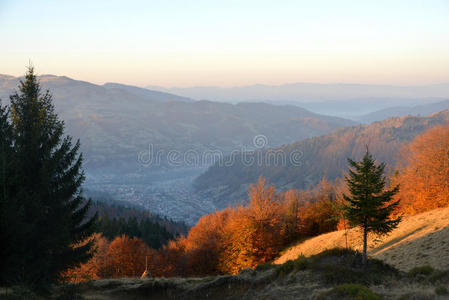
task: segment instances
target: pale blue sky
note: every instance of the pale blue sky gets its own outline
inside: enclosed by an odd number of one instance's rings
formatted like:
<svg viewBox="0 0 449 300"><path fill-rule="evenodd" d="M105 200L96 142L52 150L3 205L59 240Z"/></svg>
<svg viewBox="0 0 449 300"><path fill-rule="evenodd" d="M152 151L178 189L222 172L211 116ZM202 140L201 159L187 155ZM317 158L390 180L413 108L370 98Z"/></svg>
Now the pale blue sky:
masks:
<svg viewBox="0 0 449 300"><path fill-rule="evenodd" d="M42 1L0 0L0 74L22 75L30 58L40 73L51 73L99 83L111 81L140 85L186 86L201 85L233 86L258 83L277 84L292 82L346 82L390 84L429 84L449 81L449 0L330 1L235 1L231 0L215 1L168 1Z"/></svg>

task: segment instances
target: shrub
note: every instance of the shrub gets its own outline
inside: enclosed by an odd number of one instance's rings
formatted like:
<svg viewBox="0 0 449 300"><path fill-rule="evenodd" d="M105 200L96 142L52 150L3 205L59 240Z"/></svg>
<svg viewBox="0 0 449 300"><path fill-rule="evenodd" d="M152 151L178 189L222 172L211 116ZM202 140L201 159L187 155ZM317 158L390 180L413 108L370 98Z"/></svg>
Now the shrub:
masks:
<svg viewBox="0 0 449 300"><path fill-rule="evenodd" d="M306 257L301 255L294 261L294 269L297 271L299 271L307 269L309 267L309 263Z"/></svg>
<svg viewBox="0 0 449 300"><path fill-rule="evenodd" d="M368 266L365 268L354 268L349 265L335 264L326 264L319 267L323 273L323 278L327 283L340 284L349 283L372 284L380 284L384 281L386 277L390 276L394 277L399 276L399 271L392 267L388 265L381 262L374 260L370 260L372 261L368 261Z"/></svg>
<svg viewBox="0 0 449 300"><path fill-rule="evenodd" d="M324 281L334 284L355 283L367 284L371 283L380 284L386 276L395 276L399 275L399 271L393 267L377 259L372 259L368 260L367 265L363 267L361 254L353 250L341 248L332 249L326 250L312 257L310 261L311 267L316 270L321 271Z"/></svg>
<svg viewBox="0 0 449 300"><path fill-rule="evenodd" d="M349 255L355 256L359 253L358 252L352 249L338 247L336 248L327 249L315 255L314 255L310 257L314 260L317 260L325 257L334 256L351 256Z"/></svg>
<svg viewBox="0 0 449 300"><path fill-rule="evenodd" d="M438 295L448 295L449 293L448 289L444 286L440 286L442 285L435 287L435 293Z"/></svg>
<svg viewBox="0 0 449 300"><path fill-rule="evenodd" d="M371 290L364 286L359 284L345 284L334 287L332 290L322 293L317 299L344 299L365 300L381 300L382 298L371 291Z"/></svg>
<svg viewBox="0 0 449 300"><path fill-rule="evenodd" d="M275 267L276 266L270 263L264 263L262 264L258 264L260 265L256 266L255 270L261 272L271 269Z"/></svg>
<svg viewBox="0 0 449 300"><path fill-rule="evenodd" d="M434 271L434 270L431 266L427 265L424 266L416 267L412 269L408 272L408 276L411 277L415 277L419 275L422 275L427 276L433 273Z"/></svg>
<svg viewBox="0 0 449 300"><path fill-rule="evenodd" d="M281 265L276 266L276 274L282 277L289 273L293 271L299 271L307 269L309 267L309 263L307 258L306 257L301 255L295 260L290 260ZM268 268L268 266L266 267L262 265L262 268ZM274 265L269 265L272 266Z"/></svg>
<svg viewBox="0 0 449 300"><path fill-rule="evenodd" d="M444 271L438 270L434 270L434 271L429 278L429 281L433 283L439 282L440 283L448 283L449 281L449 270Z"/></svg>
<svg viewBox="0 0 449 300"><path fill-rule="evenodd" d="M353 270L345 266L337 265L332 265L324 265L321 270L322 272L322 276L325 282L331 284L355 283L365 283L363 272Z"/></svg>
<svg viewBox="0 0 449 300"><path fill-rule="evenodd" d="M283 277L291 272L295 269L295 261L291 260L288 261L281 265L277 266L276 271L277 274L281 277Z"/></svg>

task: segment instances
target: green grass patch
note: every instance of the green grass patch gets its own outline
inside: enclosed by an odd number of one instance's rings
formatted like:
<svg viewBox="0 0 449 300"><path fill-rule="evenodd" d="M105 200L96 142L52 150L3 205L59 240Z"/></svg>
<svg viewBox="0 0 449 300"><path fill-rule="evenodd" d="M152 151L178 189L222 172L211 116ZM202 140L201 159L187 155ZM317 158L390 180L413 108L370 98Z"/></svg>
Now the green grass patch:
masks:
<svg viewBox="0 0 449 300"><path fill-rule="evenodd" d="M288 261L281 265L262 264L256 267L256 271L263 271L274 268L273 278L284 277L291 273L306 270L311 270L322 278L326 284L379 284L390 278L400 276L400 272L396 269L380 260L374 259L369 259L366 266L362 266L362 257L360 253L351 249L339 248L335 248L326 250L320 253L308 258L301 255L295 260Z"/></svg>
<svg viewBox="0 0 449 300"><path fill-rule="evenodd" d="M311 268L320 272L324 281L329 284L344 284L348 283L369 284L381 284L386 277L399 276L399 271L393 267L377 259L368 259L367 266L362 265L362 254L351 249L339 248L334 249L329 249L311 257Z"/></svg>
<svg viewBox="0 0 449 300"><path fill-rule="evenodd" d="M435 271L431 266L427 265L424 266L416 267L410 270L407 274L410 277L415 277L419 275L429 276L430 275Z"/></svg>
<svg viewBox="0 0 449 300"><path fill-rule="evenodd" d="M315 255L311 256L311 259L316 260L318 260L326 257L335 256L348 256L360 254L358 252L352 249L338 247L336 248L327 249Z"/></svg>
<svg viewBox="0 0 449 300"><path fill-rule="evenodd" d="M376 294L372 292L369 288L360 284L344 284L334 287L332 290L325 292L318 296L318 299L322 300L329 299L338 299L359 300L382 300L382 298Z"/></svg>

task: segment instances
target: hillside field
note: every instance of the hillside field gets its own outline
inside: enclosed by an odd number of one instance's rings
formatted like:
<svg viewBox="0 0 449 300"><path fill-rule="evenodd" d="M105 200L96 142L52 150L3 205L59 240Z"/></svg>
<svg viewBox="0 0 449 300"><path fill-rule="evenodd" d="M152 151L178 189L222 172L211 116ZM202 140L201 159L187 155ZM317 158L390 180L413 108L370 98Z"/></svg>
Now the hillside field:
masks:
<svg viewBox="0 0 449 300"><path fill-rule="evenodd" d="M405 217L396 229L388 235L383 237L378 237L374 235L369 236L368 245L368 254L372 257L382 260L392 265L400 270L407 271L418 266L428 265L438 269L449 269L449 208L442 208L411 216ZM322 252L323 250L338 247L346 247L345 229L340 231L332 232L309 239L287 249L274 263L281 264L292 259L296 259L299 255L310 256ZM363 246L362 236L358 228L347 230L349 247L357 250L361 250Z"/></svg>

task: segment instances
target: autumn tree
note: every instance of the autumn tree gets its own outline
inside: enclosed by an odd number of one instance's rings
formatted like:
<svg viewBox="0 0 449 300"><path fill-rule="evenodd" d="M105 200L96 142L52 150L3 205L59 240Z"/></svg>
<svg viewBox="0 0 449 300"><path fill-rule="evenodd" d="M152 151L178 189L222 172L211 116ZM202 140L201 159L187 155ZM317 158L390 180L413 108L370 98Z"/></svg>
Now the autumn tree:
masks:
<svg viewBox="0 0 449 300"><path fill-rule="evenodd" d="M288 243L298 238L298 233L300 226L300 222L299 213L301 205L301 196L298 190L291 189L287 191L282 194L282 206L283 210L282 212L284 216L283 221L283 233L288 241Z"/></svg>
<svg viewBox="0 0 449 300"><path fill-rule="evenodd" d="M301 235L314 236L331 231L336 230L337 224L339 220L336 217L335 200L336 202L336 192L334 187L324 176L318 185L312 189L301 193L301 197L303 198L303 204L299 211L301 226Z"/></svg>
<svg viewBox="0 0 449 300"><path fill-rule="evenodd" d="M7 199L7 205L1 214L15 216L14 222L5 226L15 226L14 238L2 240L2 245L14 245L14 251L1 258L9 264L2 269L2 278L7 278L37 288L44 288L55 282L63 270L77 265L88 260L92 242L78 247L74 247L93 233L96 216L86 220L86 215L90 203L81 196L81 188L84 178L82 167L82 155L78 153L80 146L79 140L73 145L71 137L64 135L64 122L60 120L55 112L50 92L41 92L40 85L32 67L29 67L24 80L20 82L19 90L10 96L10 111L7 122L10 128L5 125L5 111L1 113L1 131L10 133L12 144L6 139L2 141L2 151L10 151L7 156L8 164L13 166L13 176L9 178L6 185L2 185L3 199ZM12 145L12 149L8 149L8 144ZM1 154L3 163L5 154Z"/></svg>
<svg viewBox="0 0 449 300"><path fill-rule="evenodd" d="M132 239L125 235L117 237L109 244L109 246L107 253L107 258L102 270L100 270L100 274L104 277L108 278L110 277L114 278L121 277L138 277L145 271L146 267L147 258L154 256L155 252L150 249L143 241L135 237Z"/></svg>
<svg viewBox="0 0 449 300"><path fill-rule="evenodd" d="M86 262L74 267L64 271L61 276L64 281L72 282L77 283L85 281L101 279L106 275L101 272L104 272L108 258L109 241L99 233L95 233L84 241L74 246L80 246L89 242L93 242L93 246L90 251L92 257Z"/></svg>
<svg viewBox="0 0 449 300"><path fill-rule="evenodd" d="M230 215L232 215L231 209L228 208L202 217L194 227L190 231L187 237L186 243L187 261L187 267L189 274L196 276L208 274L210 275L222 273L219 268L219 259L224 247L224 242L225 226Z"/></svg>
<svg viewBox="0 0 449 300"><path fill-rule="evenodd" d="M225 226L225 230L222 241L223 245L223 251L219 257L219 269L224 273L236 274L241 270L245 268L257 266L257 262L254 254L255 250L253 246L253 238L256 232L255 227L248 217L246 207L240 206L233 209L232 214Z"/></svg>
<svg viewBox="0 0 449 300"><path fill-rule="evenodd" d="M170 277L179 276L188 276L187 263L187 255L186 246L188 242L185 236L181 236L176 239L170 241L159 250L152 264L154 266L151 270L151 274L158 276Z"/></svg>
<svg viewBox="0 0 449 300"><path fill-rule="evenodd" d="M401 159L398 180L401 185L401 189L400 196L402 200L401 206L401 210L406 213L412 214L440 207L445 207L449 206L449 125L432 128L415 138L410 144L403 148L400 154Z"/></svg>
<svg viewBox="0 0 449 300"><path fill-rule="evenodd" d="M367 235L372 232L378 234L386 234L392 231L401 222L401 217L393 218L389 215L396 209L399 204L399 200L392 202L392 197L399 192L399 186L396 186L389 190L385 189L386 183L386 179L384 175L385 164L383 163L376 165L374 158L367 149L363 158L359 162L348 159L351 168L348 175L345 177L349 190L349 195L344 194L344 198L347 202L345 209L345 214L350 224L354 226L360 226L363 232L363 264L366 265L367 261Z"/></svg>
<svg viewBox="0 0 449 300"><path fill-rule="evenodd" d="M281 207L277 195L273 186L269 185L265 179L260 177L256 185L251 185L249 191L249 204L245 207L241 206L237 208L232 216L226 224L224 238L224 251L221 257L221 270L227 273L236 273L242 269L250 267L251 268L274 258L278 253L283 244L283 241L285 237L282 233Z"/></svg>

